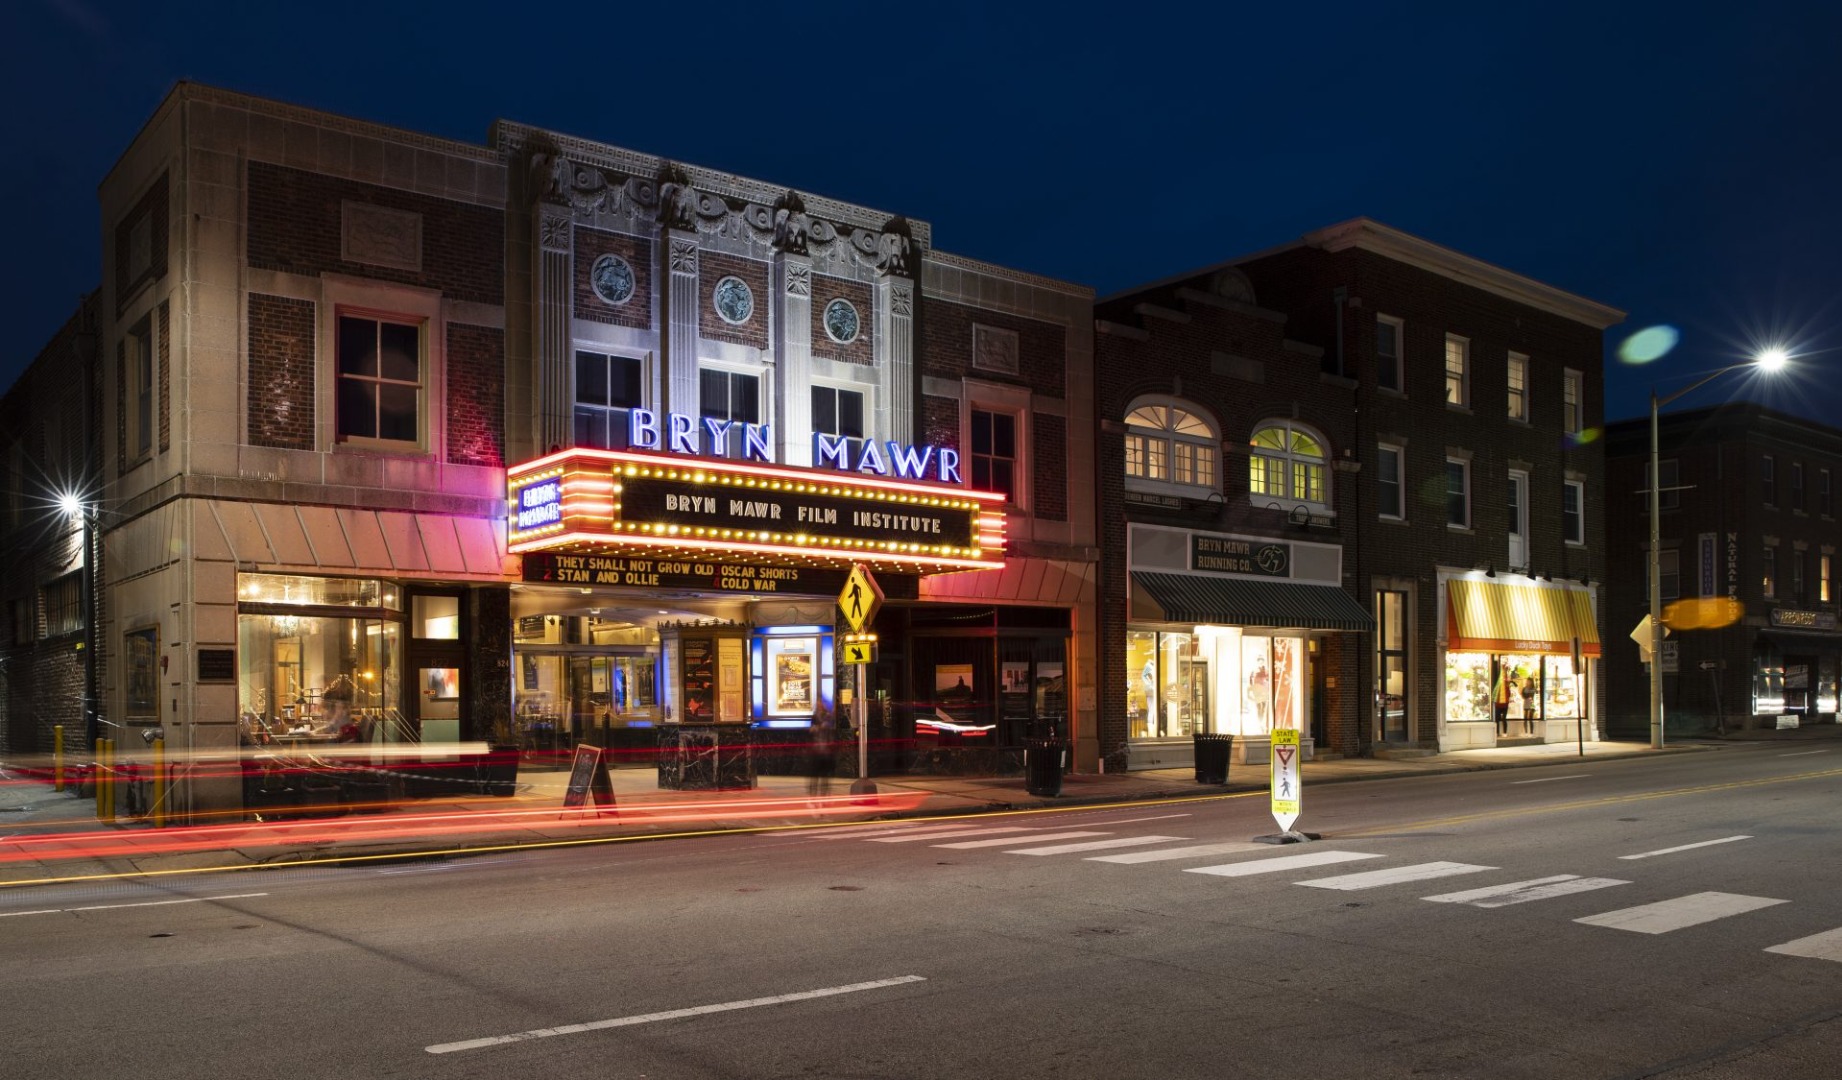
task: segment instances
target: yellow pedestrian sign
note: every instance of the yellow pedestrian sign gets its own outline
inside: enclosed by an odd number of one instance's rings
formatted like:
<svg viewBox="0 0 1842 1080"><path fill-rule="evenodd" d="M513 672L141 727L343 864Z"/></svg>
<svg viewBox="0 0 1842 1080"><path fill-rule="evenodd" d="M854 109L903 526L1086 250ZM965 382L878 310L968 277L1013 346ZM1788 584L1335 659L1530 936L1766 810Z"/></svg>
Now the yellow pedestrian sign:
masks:
<svg viewBox="0 0 1842 1080"><path fill-rule="evenodd" d="M873 620L883 600L883 593L866 567L861 564L855 564L837 601L844 621L853 633L861 633Z"/></svg>
<svg viewBox="0 0 1842 1080"><path fill-rule="evenodd" d="M1300 754L1300 734L1297 729L1275 728L1271 734L1271 807L1272 813L1282 832L1289 832L1300 814L1302 797L1299 762Z"/></svg>
<svg viewBox="0 0 1842 1080"><path fill-rule="evenodd" d="M876 662L876 634L847 634L841 641L841 662L845 665L857 665L872 664Z"/></svg>

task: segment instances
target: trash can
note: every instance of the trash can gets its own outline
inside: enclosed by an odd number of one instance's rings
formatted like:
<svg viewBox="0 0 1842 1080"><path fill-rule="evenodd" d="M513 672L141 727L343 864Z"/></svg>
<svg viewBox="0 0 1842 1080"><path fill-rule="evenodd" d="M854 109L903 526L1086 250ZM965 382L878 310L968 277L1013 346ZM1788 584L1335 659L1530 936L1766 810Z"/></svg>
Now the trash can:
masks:
<svg viewBox="0 0 1842 1080"><path fill-rule="evenodd" d="M1231 748L1233 739L1232 734L1212 733L1195 733L1194 737L1194 759L1195 779L1197 783L1222 785L1227 783Z"/></svg>
<svg viewBox="0 0 1842 1080"><path fill-rule="evenodd" d="M1028 793L1038 796L1059 796L1061 792L1064 748L1063 741L1055 739L1031 739L1026 741L1025 752L1025 768Z"/></svg>

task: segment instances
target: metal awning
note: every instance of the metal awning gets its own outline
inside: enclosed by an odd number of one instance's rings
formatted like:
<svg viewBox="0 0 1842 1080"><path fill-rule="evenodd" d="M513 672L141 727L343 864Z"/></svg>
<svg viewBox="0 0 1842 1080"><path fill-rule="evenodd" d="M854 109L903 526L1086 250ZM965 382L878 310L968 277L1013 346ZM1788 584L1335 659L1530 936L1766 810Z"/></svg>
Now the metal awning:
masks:
<svg viewBox="0 0 1842 1080"><path fill-rule="evenodd" d="M1369 613L1340 588L1334 586L1173 573L1132 572L1135 591L1158 609L1154 617L1168 622L1352 631L1372 631L1374 623Z"/></svg>
<svg viewBox="0 0 1842 1080"><path fill-rule="evenodd" d="M1583 655L1600 655L1600 642L1590 593L1584 589L1511 584L1454 578L1446 583L1449 611L1448 648L1453 651L1545 653L1568 653L1574 636L1580 639Z"/></svg>

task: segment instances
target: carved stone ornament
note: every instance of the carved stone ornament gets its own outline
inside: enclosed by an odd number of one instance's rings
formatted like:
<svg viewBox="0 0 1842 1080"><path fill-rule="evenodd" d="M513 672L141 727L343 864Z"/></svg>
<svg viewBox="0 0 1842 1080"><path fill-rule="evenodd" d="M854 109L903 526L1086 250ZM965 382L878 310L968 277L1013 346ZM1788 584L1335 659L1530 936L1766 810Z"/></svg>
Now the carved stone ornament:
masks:
<svg viewBox="0 0 1842 1080"><path fill-rule="evenodd" d="M912 243L911 231L906 219L898 216L890 220L881 234L859 229L852 235L852 244L860 261L874 268L878 274L909 276L909 262Z"/></svg>
<svg viewBox="0 0 1842 1080"><path fill-rule="evenodd" d="M1015 375L1020 372L1020 336L1015 330L996 328L974 323L973 330L973 365L975 369Z"/></svg>
<svg viewBox="0 0 1842 1080"><path fill-rule="evenodd" d="M570 246L570 237L571 219L565 215L547 213L542 215L540 226L540 243L543 250L567 252Z"/></svg>
<svg viewBox="0 0 1842 1080"><path fill-rule="evenodd" d="M807 253L808 239L811 229L811 222L805 211L803 201L793 190L788 190L775 204L773 216L773 245L776 250L786 253L803 255Z"/></svg>
<svg viewBox="0 0 1842 1080"><path fill-rule="evenodd" d="M811 296L811 266L801 263L788 263L785 267L786 294L793 296Z"/></svg>
<svg viewBox="0 0 1842 1080"><path fill-rule="evenodd" d="M674 238L670 242L669 262L670 270L675 273L695 274L698 269L698 246L694 241Z"/></svg>
<svg viewBox="0 0 1842 1080"><path fill-rule="evenodd" d="M912 285L902 282L898 282L893 285L891 292L891 311L893 315L904 317L911 317L913 310L913 294Z"/></svg>
<svg viewBox="0 0 1842 1080"><path fill-rule="evenodd" d="M604 215L624 214L630 217L651 217L660 200L657 188L653 181L640 177L619 177L592 166L578 164L561 155L541 152L533 155L531 161L534 188L540 201L568 205L580 213Z"/></svg>
<svg viewBox="0 0 1842 1080"><path fill-rule="evenodd" d="M414 212L347 200L342 203L342 260L410 271L420 271L422 266L422 215Z"/></svg>

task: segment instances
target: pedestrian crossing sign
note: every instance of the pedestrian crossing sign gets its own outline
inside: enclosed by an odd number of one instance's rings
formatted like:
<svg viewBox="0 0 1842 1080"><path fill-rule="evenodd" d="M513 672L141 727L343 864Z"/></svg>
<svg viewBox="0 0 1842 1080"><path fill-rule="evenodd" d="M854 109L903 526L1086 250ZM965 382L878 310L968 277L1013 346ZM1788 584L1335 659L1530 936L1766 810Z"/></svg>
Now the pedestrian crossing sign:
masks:
<svg viewBox="0 0 1842 1080"><path fill-rule="evenodd" d="M861 564L855 564L837 600L844 622L853 633L861 633L873 620L883 600L883 593L866 567Z"/></svg>
<svg viewBox="0 0 1842 1080"><path fill-rule="evenodd" d="M1297 729L1275 728L1271 734L1271 811L1282 832L1289 832L1300 814L1302 798L1299 763L1300 753L1300 734Z"/></svg>
<svg viewBox="0 0 1842 1080"><path fill-rule="evenodd" d="M845 665L859 665L876 663L876 634L850 634L841 639L841 663Z"/></svg>

